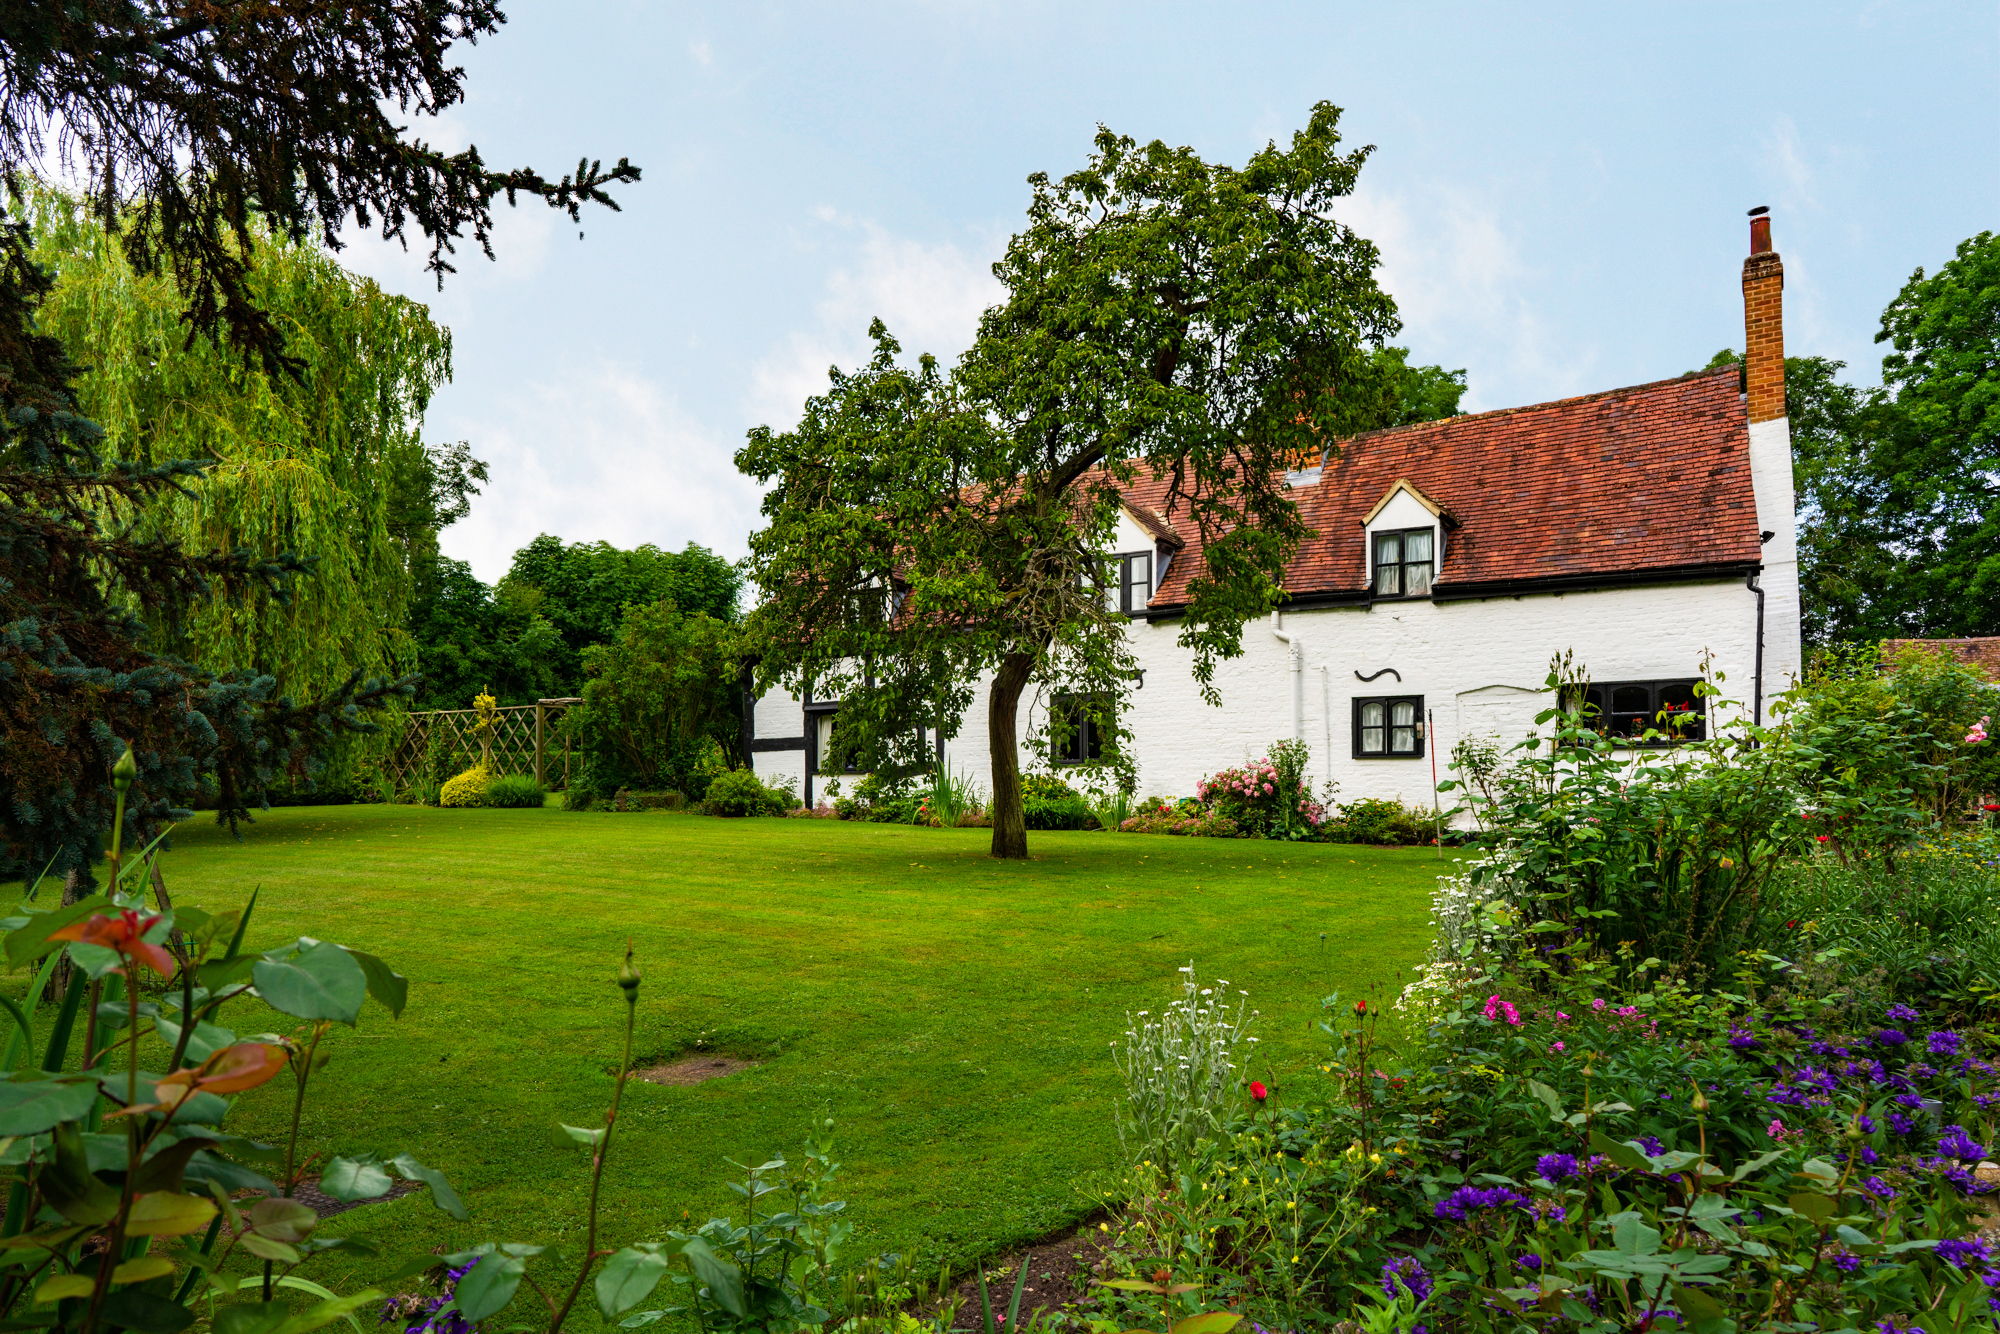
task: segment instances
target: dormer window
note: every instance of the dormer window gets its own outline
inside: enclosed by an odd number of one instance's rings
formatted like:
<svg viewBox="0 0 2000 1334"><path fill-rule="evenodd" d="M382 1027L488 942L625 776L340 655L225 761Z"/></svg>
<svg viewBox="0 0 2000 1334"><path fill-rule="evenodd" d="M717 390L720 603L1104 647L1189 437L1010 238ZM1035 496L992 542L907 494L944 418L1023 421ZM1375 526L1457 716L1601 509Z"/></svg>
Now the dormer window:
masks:
<svg viewBox="0 0 2000 1334"><path fill-rule="evenodd" d="M1117 609L1127 614L1143 613L1153 593L1153 552L1146 551L1121 554L1113 558L1118 584Z"/></svg>
<svg viewBox="0 0 2000 1334"><path fill-rule="evenodd" d="M1427 596L1430 591L1434 566L1434 529L1425 527L1390 531L1378 531L1373 534L1374 595L1381 598Z"/></svg>

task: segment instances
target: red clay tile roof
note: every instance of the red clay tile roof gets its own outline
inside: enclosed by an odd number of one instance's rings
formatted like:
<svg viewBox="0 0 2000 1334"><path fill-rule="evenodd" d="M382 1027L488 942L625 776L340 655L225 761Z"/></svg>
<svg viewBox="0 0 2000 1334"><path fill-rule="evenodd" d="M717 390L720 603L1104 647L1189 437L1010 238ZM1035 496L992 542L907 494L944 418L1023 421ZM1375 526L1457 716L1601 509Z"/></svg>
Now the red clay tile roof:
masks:
<svg viewBox="0 0 2000 1334"><path fill-rule="evenodd" d="M1882 646L1884 661L1892 660L1899 649L1914 646L1948 650L1961 663L1981 672L1991 681L2000 684L2000 636L1946 639L1886 640Z"/></svg>
<svg viewBox="0 0 2000 1334"><path fill-rule="evenodd" d="M1366 599L1364 518L1395 482L1404 478L1443 508L1450 524L1433 592L1438 596L1470 595L1538 582L1665 578L1680 570L1690 577L1740 577L1759 562L1762 554L1737 366L1707 373L1549 403L1382 430L1345 440L1317 483L1302 483L1293 494L1307 523L1317 531L1289 565L1284 585L1295 600ZM1182 518L1175 527L1187 540L1148 607L1156 612L1185 605L1187 582L1199 572L1201 541L1193 525ZM1149 480L1125 489L1129 503L1169 515L1164 480Z"/></svg>

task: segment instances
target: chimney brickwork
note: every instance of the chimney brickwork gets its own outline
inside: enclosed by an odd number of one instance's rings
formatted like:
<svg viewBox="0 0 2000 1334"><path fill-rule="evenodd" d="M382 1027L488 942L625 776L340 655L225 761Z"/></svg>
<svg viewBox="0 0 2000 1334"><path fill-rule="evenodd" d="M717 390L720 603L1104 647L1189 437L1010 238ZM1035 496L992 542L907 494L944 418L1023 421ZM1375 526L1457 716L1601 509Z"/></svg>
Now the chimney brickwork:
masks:
<svg viewBox="0 0 2000 1334"><path fill-rule="evenodd" d="M1752 218L1752 252L1743 266L1742 283L1745 308L1745 378L1748 418L1753 423L1786 417L1782 315L1783 266L1779 255L1770 248L1770 217L1760 216Z"/></svg>

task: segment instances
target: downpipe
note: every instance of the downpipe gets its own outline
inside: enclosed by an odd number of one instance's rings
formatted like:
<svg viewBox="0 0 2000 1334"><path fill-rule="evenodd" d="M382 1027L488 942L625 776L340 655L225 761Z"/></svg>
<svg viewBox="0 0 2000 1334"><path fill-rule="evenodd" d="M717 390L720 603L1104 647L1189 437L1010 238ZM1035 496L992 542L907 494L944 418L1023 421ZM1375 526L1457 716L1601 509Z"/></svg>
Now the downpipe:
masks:
<svg viewBox="0 0 2000 1334"><path fill-rule="evenodd" d="M1763 669L1765 638L1765 608L1766 592L1758 583L1761 571L1746 575L1746 588L1756 594L1756 625L1753 682L1753 725L1761 726L1763 690Z"/></svg>
<svg viewBox="0 0 2000 1334"><path fill-rule="evenodd" d="M1292 737L1295 741L1304 742L1303 719L1303 663L1302 650L1295 633L1281 629L1281 613L1274 609L1271 614L1271 631L1277 639L1287 645L1291 688Z"/></svg>

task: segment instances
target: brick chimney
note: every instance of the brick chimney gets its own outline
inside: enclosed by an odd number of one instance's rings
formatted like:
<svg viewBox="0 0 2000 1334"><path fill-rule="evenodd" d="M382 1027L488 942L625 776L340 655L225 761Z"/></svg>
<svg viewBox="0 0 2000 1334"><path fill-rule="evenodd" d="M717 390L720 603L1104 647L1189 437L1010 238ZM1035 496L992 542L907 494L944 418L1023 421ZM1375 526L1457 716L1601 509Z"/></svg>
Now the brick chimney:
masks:
<svg viewBox="0 0 2000 1334"><path fill-rule="evenodd" d="M1769 209L1760 207L1751 211L1751 244L1742 275L1746 327L1745 374L1748 420L1755 423L1786 417L1782 315L1783 266L1779 255L1771 249Z"/></svg>

